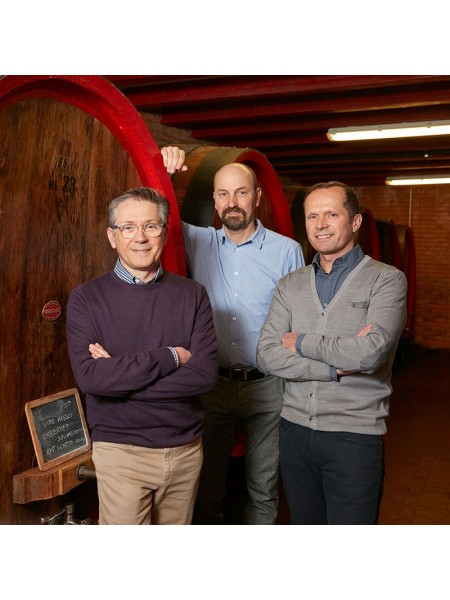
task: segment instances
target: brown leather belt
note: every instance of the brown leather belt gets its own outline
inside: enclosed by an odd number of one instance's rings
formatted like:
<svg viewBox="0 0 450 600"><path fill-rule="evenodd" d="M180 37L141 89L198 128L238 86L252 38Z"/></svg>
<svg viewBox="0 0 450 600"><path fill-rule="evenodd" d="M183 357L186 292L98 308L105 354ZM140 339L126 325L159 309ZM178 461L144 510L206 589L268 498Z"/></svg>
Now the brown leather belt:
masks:
<svg viewBox="0 0 450 600"><path fill-rule="evenodd" d="M231 381L236 381L241 382L252 381L265 378L267 376L256 368L227 368L219 367L219 375L225 377Z"/></svg>

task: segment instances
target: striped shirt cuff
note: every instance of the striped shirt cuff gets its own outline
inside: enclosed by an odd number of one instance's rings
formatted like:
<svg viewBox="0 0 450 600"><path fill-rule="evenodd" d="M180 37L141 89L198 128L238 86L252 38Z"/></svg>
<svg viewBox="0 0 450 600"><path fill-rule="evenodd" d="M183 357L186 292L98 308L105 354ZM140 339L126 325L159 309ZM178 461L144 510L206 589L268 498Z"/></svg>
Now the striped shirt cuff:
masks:
<svg viewBox="0 0 450 600"><path fill-rule="evenodd" d="M177 353L173 347L168 347L171 351L174 357L176 364L177 369L179 366L179 359Z"/></svg>

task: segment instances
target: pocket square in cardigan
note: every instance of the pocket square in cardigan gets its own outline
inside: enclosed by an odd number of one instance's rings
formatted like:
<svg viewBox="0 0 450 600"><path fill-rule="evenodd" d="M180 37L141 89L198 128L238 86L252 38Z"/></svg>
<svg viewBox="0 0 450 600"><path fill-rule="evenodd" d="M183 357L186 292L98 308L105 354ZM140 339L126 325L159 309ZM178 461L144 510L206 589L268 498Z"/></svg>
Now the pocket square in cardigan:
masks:
<svg viewBox="0 0 450 600"><path fill-rule="evenodd" d="M352 308L361 309L365 309L369 306L369 302L367 301L362 301L360 302L351 302L351 306Z"/></svg>

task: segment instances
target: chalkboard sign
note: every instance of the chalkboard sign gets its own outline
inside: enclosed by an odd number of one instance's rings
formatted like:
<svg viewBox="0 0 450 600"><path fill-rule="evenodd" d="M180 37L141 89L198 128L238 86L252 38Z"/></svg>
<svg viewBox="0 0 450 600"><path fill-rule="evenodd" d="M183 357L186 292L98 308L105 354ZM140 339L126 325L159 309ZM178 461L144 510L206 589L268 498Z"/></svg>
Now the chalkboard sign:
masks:
<svg viewBox="0 0 450 600"><path fill-rule="evenodd" d="M25 405L25 410L38 463L39 469L46 470L65 462L78 455L90 450L91 444L78 390L74 388L30 402Z"/></svg>

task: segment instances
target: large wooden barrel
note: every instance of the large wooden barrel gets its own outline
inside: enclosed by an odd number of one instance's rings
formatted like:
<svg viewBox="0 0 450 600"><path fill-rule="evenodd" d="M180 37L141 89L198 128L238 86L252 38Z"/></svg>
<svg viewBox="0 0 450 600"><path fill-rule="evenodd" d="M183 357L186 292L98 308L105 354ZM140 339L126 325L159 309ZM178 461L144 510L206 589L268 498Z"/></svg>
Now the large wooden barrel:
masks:
<svg viewBox="0 0 450 600"><path fill-rule="evenodd" d="M396 225L393 220L389 220L375 219L379 237L380 251L381 261L385 263L396 267L401 270L402 266L401 258L399 237Z"/></svg>
<svg viewBox="0 0 450 600"><path fill-rule="evenodd" d="M407 225L396 224L398 233L401 259L401 267L406 276L408 282L407 303L407 319L403 335L403 338L411 342L414 338L415 314L416 277L416 259L415 240L412 228Z"/></svg>
<svg viewBox="0 0 450 600"><path fill-rule="evenodd" d="M24 410L26 402L76 387L68 357L65 332L65 310L68 295L73 287L110 269L116 258L106 238L106 206L113 197L135 185L148 185L157 188L166 195L174 206L171 231L164 257L165 267L181 273L186 266L176 199L157 146L135 108L114 86L99 77L24 77L6 76L0 80L0 127L2 134L0 146L0 436L2 447L0 455L0 524L32 524L71 499L65 496L51 500L17 504L13 503L13 476L37 466ZM73 492L83 499L85 483Z"/></svg>
<svg viewBox="0 0 450 600"><path fill-rule="evenodd" d="M362 217L362 221L360 229L357 232L355 236L355 242L359 244L364 253L376 260L381 260L381 256L378 230L376 221L371 211L367 208L363 208L361 212Z"/></svg>
<svg viewBox="0 0 450 600"><path fill-rule="evenodd" d="M289 208L294 231L294 239L301 244L305 260L305 264L310 264L316 252L309 242L306 231L305 222L304 208L303 204L305 195L308 187L296 184L285 184L283 187Z"/></svg>
<svg viewBox="0 0 450 600"><path fill-rule="evenodd" d="M220 220L214 208L213 194L214 176L218 169L227 164L235 162L247 165L254 170L262 193L260 205L257 210L257 214L264 226L294 239L292 223L284 191L272 166L265 156L257 150L245 148L215 147L200 145L182 145L178 147L185 149L188 171L174 174L172 178L172 182L178 203L181 219L195 225L220 227Z"/></svg>
<svg viewBox="0 0 450 600"><path fill-rule="evenodd" d="M402 263L399 235L397 227L393 220L388 220L376 219L377 230L379 234L381 261L385 263L393 266L400 270L403 268ZM406 323L400 341L396 354L396 360L403 360L406 349L404 342L409 340L409 336L407 330L408 323Z"/></svg>

